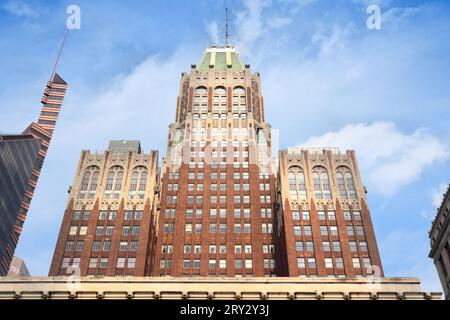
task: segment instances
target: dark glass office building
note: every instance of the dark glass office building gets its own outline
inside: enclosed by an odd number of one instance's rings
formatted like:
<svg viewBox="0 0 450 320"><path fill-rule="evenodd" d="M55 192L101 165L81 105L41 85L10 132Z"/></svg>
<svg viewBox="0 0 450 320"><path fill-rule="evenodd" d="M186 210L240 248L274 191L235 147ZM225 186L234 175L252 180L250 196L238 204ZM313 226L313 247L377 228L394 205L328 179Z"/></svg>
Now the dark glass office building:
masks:
<svg viewBox="0 0 450 320"><path fill-rule="evenodd" d="M34 138L30 135L16 135L14 136L0 136L0 255L2 259L12 255L14 246L11 242L11 230L15 228L17 216L21 206L22 200L30 178L34 169L34 164L40 148L40 141ZM4 274L8 272L5 265L0 264L0 274Z"/></svg>
<svg viewBox="0 0 450 320"><path fill-rule="evenodd" d="M42 104L38 121L30 124L20 135L0 135L0 276L7 275L27 214L51 140L67 88L67 84L56 72L47 84L42 99Z"/></svg>

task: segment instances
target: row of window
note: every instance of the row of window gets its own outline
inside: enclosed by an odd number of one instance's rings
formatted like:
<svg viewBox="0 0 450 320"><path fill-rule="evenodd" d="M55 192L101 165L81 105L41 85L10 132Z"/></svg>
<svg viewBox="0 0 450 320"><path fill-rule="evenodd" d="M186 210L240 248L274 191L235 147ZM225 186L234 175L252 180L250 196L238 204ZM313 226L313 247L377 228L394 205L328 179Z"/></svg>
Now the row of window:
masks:
<svg viewBox="0 0 450 320"><path fill-rule="evenodd" d="M138 236L140 232L140 226L123 226L122 229L122 235L125 236L131 235ZM100 236L104 234L108 236L112 235L114 230L114 226L97 226L95 231L95 235ZM83 236L87 234L87 231L88 227L86 226L71 226L69 230L69 235L73 236L78 234L79 235Z"/></svg>
<svg viewBox="0 0 450 320"><path fill-rule="evenodd" d="M105 186L104 195L105 199L110 197L117 198L121 191L124 175L124 168L120 166L116 165L108 170ZM142 166L137 166L132 170L130 183L129 196L131 198L137 197L142 198L146 188L148 172L146 167ZM99 181L100 168L97 166L89 166L84 173L81 182L79 198L84 198L89 191L89 196L95 195Z"/></svg>
<svg viewBox="0 0 450 320"><path fill-rule="evenodd" d="M303 227L297 225L293 227L295 236L301 236L302 234L306 236L311 236L312 234L312 229L310 225L304 225ZM338 236L338 227L336 226L329 226L321 225L320 228L320 234L323 236L327 236L329 235L334 236ZM363 226L357 226L347 225L346 227L347 235L350 236L354 236L355 234L359 236L363 236L365 235ZM356 234L355 232L356 229Z"/></svg>
<svg viewBox="0 0 450 320"><path fill-rule="evenodd" d="M307 192L305 182L305 175L303 169L297 166L293 166L289 168L288 174L288 178L290 189L290 195L292 200L299 198L302 200L307 200ZM321 166L317 166L312 169L312 173L314 189L314 197L317 199L332 199L332 197L327 169ZM341 166L336 169L336 179L341 199L357 199L352 173L351 173L349 168Z"/></svg>
<svg viewBox="0 0 450 320"><path fill-rule="evenodd" d="M233 211L233 217L237 219L243 217L247 219L251 217L251 212L250 208L235 208ZM212 220L218 217L223 218L227 218L227 209L223 208L218 209L216 208L211 208L209 211L209 216ZM189 219L194 217L200 219L203 215L203 208L191 209L186 209L185 218ZM272 218L272 208L261 208L260 211L261 218ZM172 208L173 209L165 209L165 215L164 213L165 218L175 218L176 214L176 209Z"/></svg>
<svg viewBox="0 0 450 320"><path fill-rule="evenodd" d="M246 204L250 204L250 195L244 195L242 196L238 195L233 195L233 204L239 204L241 203ZM227 196L223 195L218 196L210 196L210 203L214 204L218 203L225 204L227 203ZM193 204L195 199L196 204L203 204L204 196L194 196L188 195L186 198L187 204ZM271 204L271 195L260 195L260 203L265 204ZM168 195L166 198L166 204L176 204L179 197L175 196Z"/></svg>
<svg viewBox="0 0 450 320"><path fill-rule="evenodd" d="M297 260L297 267L300 269L305 269L307 266L309 269L313 269L317 268L316 258L310 258L298 257ZM329 269L333 268L333 259L334 261L336 269L343 269L344 265L343 258L339 257L340 258L325 258L324 261L325 268ZM352 258L352 262L353 268L357 269L361 269L361 263L360 258ZM362 258L364 268L371 268L371 262L370 258Z"/></svg>
<svg viewBox="0 0 450 320"><path fill-rule="evenodd" d="M248 180L249 178L249 172L234 172L233 174L233 178L235 179L239 179ZM221 172L220 175L216 172L212 172L210 178L211 176L211 180L217 180L219 176L220 180L227 180L227 173L225 172ZM178 180L179 178L179 172L169 172L168 175L168 179L171 180ZM259 179L261 180L265 179L268 180L271 176L268 174L259 173ZM189 173L189 178L190 180L194 180L196 178L195 173ZM197 179L201 180L204 178L204 174L200 172L199 172L197 176Z"/></svg>
<svg viewBox="0 0 450 320"><path fill-rule="evenodd" d="M297 210L293 210L292 213L292 217L294 221L305 220L310 220L310 212L308 211L303 211L301 212ZM361 221L361 215L360 211L352 211L354 212L347 211L343 211L344 220L347 221L351 221L353 216L353 221ZM332 221L336 220L336 216L334 211L329 211L325 213L325 211L318 211L317 213L319 221L323 221L327 219L331 221Z"/></svg>
<svg viewBox="0 0 450 320"><path fill-rule="evenodd" d="M79 252L84 250L85 242L80 240L81 241L72 241L70 240L66 242L65 251L77 251ZM137 251L138 245L138 241L120 241L119 246L119 251ZM92 244L92 251L100 251L101 248L105 252L109 252L111 249L112 241L103 241L103 245L100 241L94 241Z"/></svg>
<svg viewBox="0 0 450 320"><path fill-rule="evenodd" d="M196 234L202 234L202 223L191 224L193 223L185 223L185 234L192 234L193 232ZM233 230L237 235L242 233L247 234L251 234L251 224L249 223L242 224L234 224ZM212 223L210 225L210 233L216 233L227 234L227 224L223 223L220 224ZM272 234L273 230L273 227L271 223L261 223L261 233L266 234ZM174 223L165 223L163 226L163 230L164 234L174 233Z"/></svg>
<svg viewBox="0 0 450 320"><path fill-rule="evenodd" d="M109 264L109 258L105 257L102 258L92 257L89 260L88 268L107 268ZM129 258L117 258L116 268L125 268L125 266L130 269L135 268L136 262L136 258L133 257ZM61 268L67 268L70 266L75 267L79 267L80 265L81 258L77 257L72 259L72 264L71 262L71 258L65 257L62 262Z"/></svg>
<svg viewBox="0 0 450 320"><path fill-rule="evenodd" d="M100 211L99 213L98 220L116 220L117 218L117 212L115 211ZM91 215L91 211L84 211L81 215L81 211L74 211L72 215L72 220L76 221L80 220L80 218L85 221L89 220ZM124 214L124 220L141 220L142 218L142 212L140 211L125 211Z"/></svg>

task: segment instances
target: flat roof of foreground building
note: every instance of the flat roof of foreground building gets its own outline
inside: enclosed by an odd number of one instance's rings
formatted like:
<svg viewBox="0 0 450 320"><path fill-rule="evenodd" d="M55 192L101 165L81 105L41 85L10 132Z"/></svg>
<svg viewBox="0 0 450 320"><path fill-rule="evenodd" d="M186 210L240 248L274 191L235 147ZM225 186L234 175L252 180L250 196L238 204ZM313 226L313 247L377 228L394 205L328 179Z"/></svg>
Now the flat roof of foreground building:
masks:
<svg viewBox="0 0 450 320"><path fill-rule="evenodd" d="M240 278L223 278L139 277L115 277L93 278L53 277L32 277L10 278L0 278L0 299L219 299L238 300L242 299L297 300L427 300L436 300L441 298L441 292L422 292L419 278L298 278L288 277Z"/></svg>

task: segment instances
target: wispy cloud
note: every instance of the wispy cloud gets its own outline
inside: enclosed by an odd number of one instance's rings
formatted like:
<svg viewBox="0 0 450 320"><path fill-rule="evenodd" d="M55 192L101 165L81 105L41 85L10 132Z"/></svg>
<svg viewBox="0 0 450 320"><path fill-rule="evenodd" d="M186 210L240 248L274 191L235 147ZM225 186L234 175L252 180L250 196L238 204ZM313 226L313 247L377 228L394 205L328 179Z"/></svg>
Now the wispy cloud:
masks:
<svg viewBox="0 0 450 320"><path fill-rule="evenodd" d="M15 0L11 1L8 1L0 7L4 10L5 10L11 14L20 17L37 18L40 14L40 10L37 6L33 6L26 3L22 1Z"/></svg>
<svg viewBox="0 0 450 320"><path fill-rule="evenodd" d="M210 37L212 44L216 44L216 46L219 42L219 30L217 22L215 22L214 21L206 24L206 29Z"/></svg>
<svg viewBox="0 0 450 320"><path fill-rule="evenodd" d="M301 146L336 146L342 149L352 149L356 150L363 175L367 180L368 187L381 194L392 195L401 187L418 179L426 168L436 162L448 159L449 155L449 147L434 136L425 128L420 128L411 133L404 133L392 123L386 122L375 122L371 124L350 124L334 132L328 132L320 136L310 138Z"/></svg>

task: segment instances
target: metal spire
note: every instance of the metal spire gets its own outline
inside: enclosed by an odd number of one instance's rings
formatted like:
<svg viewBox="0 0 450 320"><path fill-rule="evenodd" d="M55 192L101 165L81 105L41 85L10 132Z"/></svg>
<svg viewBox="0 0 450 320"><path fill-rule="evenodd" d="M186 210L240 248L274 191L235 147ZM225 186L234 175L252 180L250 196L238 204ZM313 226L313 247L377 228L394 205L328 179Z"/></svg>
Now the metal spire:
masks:
<svg viewBox="0 0 450 320"><path fill-rule="evenodd" d="M226 8L225 23L225 30L226 28L225 37L225 44L227 48L229 46L229 42L228 25L228 8Z"/></svg>

